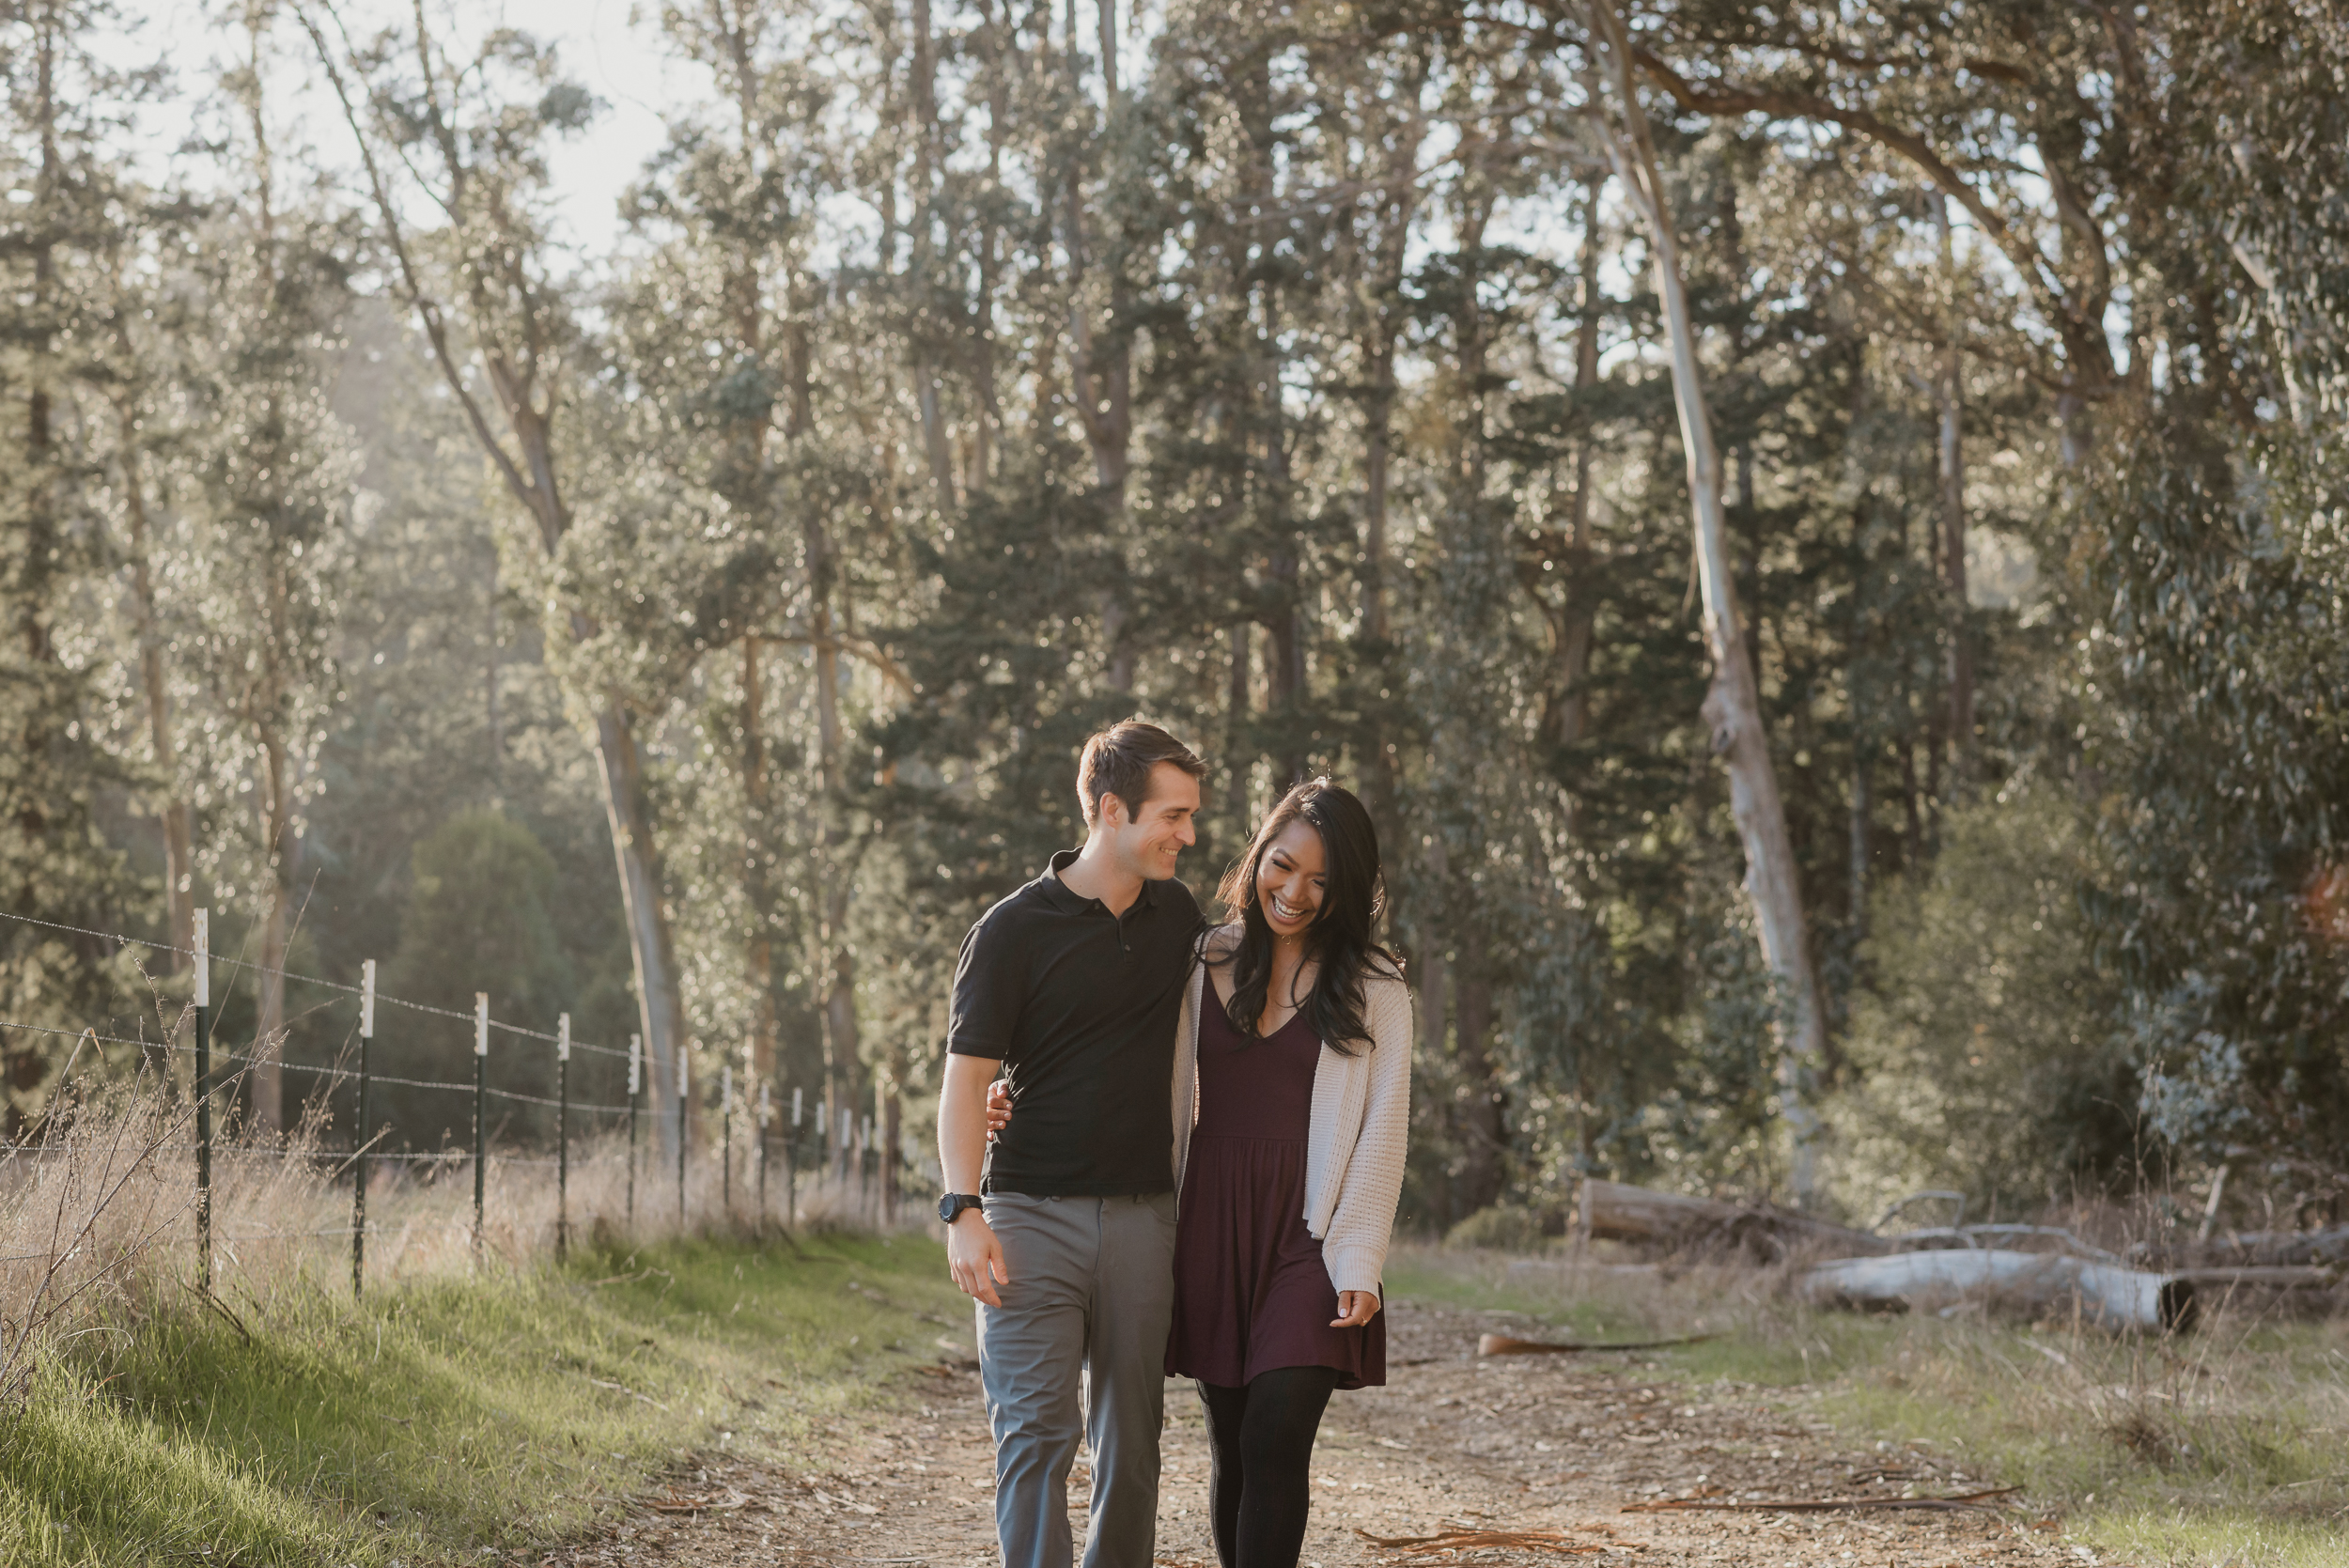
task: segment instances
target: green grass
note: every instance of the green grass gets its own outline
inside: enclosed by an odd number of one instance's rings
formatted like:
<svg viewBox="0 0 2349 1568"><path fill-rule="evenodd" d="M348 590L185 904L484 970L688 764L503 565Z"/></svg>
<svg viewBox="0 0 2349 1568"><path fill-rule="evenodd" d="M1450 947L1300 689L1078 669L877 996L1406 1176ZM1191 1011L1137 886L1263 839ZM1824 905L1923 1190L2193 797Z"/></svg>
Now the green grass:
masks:
<svg viewBox="0 0 2349 1568"><path fill-rule="evenodd" d="M934 1243L818 1236L801 1245L701 1240L577 1256L570 1267L428 1281L383 1290L354 1306L346 1290L300 1280L216 1313L183 1293L134 1321L83 1333L42 1358L25 1404L0 1425L0 1561L50 1566L201 1561L243 1565L417 1563L547 1543L579 1531L626 1494L698 1452L727 1449L794 1454L820 1447L827 1423L881 1399L890 1374L939 1355L936 1337L969 1323Z"/></svg>
<svg viewBox="0 0 2349 1568"><path fill-rule="evenodd" d="M1655 1275L1579 1274L1461 1252L1404 1250L1389 1269L1396 1296L1526 1313L1568 1337L1637 1338L1711 1330L1722 1337L1703 1343L1640 1354L1641 1366L1691 1384L1737 1384L1831 1422L1850 1438L1920 1445L1964 1462L1967 1473L2023 1485L2030 1506L2062 1519L2068 1537L2146 1568L2341 1568L2349 1547L2349 1324L2283 1323L2222 1312L2200 1333L2163 1339L1927 1316L1873 1317L1802 1310L1765 1288L1762 1277L1720 1270L1672 1282Z"/></svg>

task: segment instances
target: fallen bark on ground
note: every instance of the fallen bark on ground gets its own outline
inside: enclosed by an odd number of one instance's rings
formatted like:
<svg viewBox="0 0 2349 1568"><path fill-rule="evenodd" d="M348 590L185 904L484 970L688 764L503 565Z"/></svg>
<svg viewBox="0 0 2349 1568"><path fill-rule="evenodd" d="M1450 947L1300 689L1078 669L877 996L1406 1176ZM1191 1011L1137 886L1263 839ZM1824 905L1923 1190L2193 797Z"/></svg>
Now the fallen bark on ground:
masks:
<svg viewBox="0 0 2349 1568"><path fill-rule="evenodd" d="M1561 1555L1598 1555L1612 1549L1605 1545L1572 1541L1563 1529L1465 1529L1421 1537L1376 1537L1358 1528L1355 1533L1380 1549L1416 1556L1486 1548L1542 1550Z"/></svg>
<svg viewBox="0 0 2349 1568"><path fill-rule="evenodd" d="M2019 1493L2020 1487L2009 1486L1952 1497L1926 1498L1867 1498L1749 1501L1731 1501L1702 1498L1679 1498L1624 1505L1623 1513L1719 1512L1821 1513L1870 1510L1923 1511L1927 1512L1990 1511L1992 1500Z"/></svg>
<svg viewBox="0 0 2349 1568"><path fill-rule="evenodd" d="M1647 1341L1595 1343L1538 1342L1488 1333L1480 1336L1477 1351L1479 1357L1519 1355L1563 1354L1656 1349L1699 1343L1718 1338L1715 1334L1682 1336Z"/></svg>

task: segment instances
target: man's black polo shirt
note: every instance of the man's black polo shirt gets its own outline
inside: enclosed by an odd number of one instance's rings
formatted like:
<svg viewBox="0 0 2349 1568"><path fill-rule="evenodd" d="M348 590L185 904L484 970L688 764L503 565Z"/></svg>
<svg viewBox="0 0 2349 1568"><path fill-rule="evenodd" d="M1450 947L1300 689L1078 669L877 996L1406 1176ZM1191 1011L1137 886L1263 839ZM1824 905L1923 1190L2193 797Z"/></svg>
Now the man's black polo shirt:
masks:
<svg viewBox="0 0 2349 1568"><path fill-rule="evenodd" d="M987 911L962 945L954 988L947 1050L1003 1062L1013 1097L1014 1115L988 1153L983 1190L1041 1196L1118 1196L1172 1190L1172 1074L1177 1017L1202 919L1195 898L1180 880L1148 882L1122 917L1113 917L1100 901L1073 893L1057 875L1078 856L1063 850L1045 874Z"/></svg>

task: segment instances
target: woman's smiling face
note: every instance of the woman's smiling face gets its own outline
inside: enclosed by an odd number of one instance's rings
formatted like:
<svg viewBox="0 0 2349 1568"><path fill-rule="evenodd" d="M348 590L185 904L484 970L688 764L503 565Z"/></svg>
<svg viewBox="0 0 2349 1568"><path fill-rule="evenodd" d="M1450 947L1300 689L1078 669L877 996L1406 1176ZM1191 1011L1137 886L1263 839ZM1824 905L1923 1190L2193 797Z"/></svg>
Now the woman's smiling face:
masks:
<svg viewBox="0 0 2349 1568"><path fill-rule="evenodd" d="M1276 939L1300 936L1315 920L1326 893L1326 851L1319 833L1304 817L1292 820L1266 847L1256 873L1256 900Z"/></svg>

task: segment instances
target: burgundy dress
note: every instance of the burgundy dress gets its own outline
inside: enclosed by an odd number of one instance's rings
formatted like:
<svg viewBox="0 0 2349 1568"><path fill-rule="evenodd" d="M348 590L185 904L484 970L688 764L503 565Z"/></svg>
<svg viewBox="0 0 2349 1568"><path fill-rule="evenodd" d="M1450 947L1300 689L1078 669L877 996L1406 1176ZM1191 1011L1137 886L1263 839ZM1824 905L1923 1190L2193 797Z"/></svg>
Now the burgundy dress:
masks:
<svg viewBox="0 0 2349 1568"><path fill-rule="evenodd" d="M1338 1298L1317 1242L1305 1226L1307 1145L1314 1079L1321 1047L1308 1017L1299 1013L1268 1039L1250 1040L1233 1023L1209 976L1204 979L1198 1043L1199 1110L1181 1193L1174 1259L1174 1305L1166 1372L1225 1387L1242 1387L1265 1371L1316 1365L1339 1371L1338 1388L1347 1389L1385 1384L1384 1311L1361 1327L1334 1328Z"/></svg>

